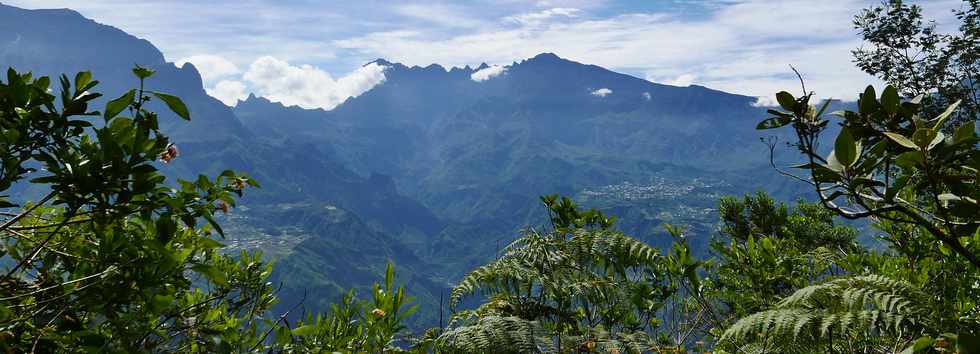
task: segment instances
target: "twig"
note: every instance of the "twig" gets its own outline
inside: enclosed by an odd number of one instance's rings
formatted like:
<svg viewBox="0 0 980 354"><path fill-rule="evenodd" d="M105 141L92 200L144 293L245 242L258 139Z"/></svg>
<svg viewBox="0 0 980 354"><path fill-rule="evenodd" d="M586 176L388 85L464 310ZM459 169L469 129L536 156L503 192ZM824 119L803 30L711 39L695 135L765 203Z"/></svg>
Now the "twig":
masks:
<svg viewBox="0 0 980 354"><path fill-rule="evenodd" d="M288 322L285 322L287 317L291 311L293 311L304 303L307 295L305 290L303 296L300 301L291 308L281 315L278 320L273 323L283 322L287 324L288 327ZM271 332L275 330L275 326L271 326L271 328L265 332L261 338L249 349L249 353L255 351L265 340Z"/></svg>
<svg viewBox="0 0 980 354"><path fill-rule="evenodd" d="M52 191L47 195L35 204L26 210L14 217L8 220L1 225L0 226L0 230L4 230L32 212L39 207L44 204L56 195L56 192Z"/></svg>

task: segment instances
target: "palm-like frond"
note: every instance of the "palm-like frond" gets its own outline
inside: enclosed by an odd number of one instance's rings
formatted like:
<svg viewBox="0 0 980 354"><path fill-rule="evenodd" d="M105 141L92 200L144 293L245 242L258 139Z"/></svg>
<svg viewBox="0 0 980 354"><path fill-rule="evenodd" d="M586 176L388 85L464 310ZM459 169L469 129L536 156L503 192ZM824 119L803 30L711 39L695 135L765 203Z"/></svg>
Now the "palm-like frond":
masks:
<svg viewBox="0 0 980 354"><path fill-rule="evenodd" d="M538 338L544 333L537 323L516 317L507 317L492 315L475 318L470 324L455 326L447 330L436 340L441 351L449 353L539 353L547 350L547 345Z"/></svg>
<svg viewBox="0 0 980 354"><path fill-rule="evenodd" d="M506 247L500 258L469 273L451 291L450 304L454 309L463 298L479 292L491 300L473 312L457 313L454 318L477 317L481 319L462 326L454 320L443 338L449 343L461 343L450 348L480 351L491 343L486 340L513 340L498 329L480 326L511 326L504 328L513 329L517 320L539 323L550 331L548 337L556 344L581 339L580 344L617 346L625 352L639 345L643 328L650 326L649 318L655 316L664 299L659 298L670 292L661 289L666 278L664 260L657 249L619 232L607 229L574 228L542 233L530 228ZM605 332L610 344L599 340L589 329L601 324L606 327ZM463 335L474 336L464 340ZM495 353L502 351L494 346Z"/></svg>
<svg viewBox="0 0 980 354"><path fill-rule="evenodd" d="M801 289L781 301L775 308L757 313L741 319L725 332L719 342L738 346L749 344L788 351L801 348L811 351L817 348L865 342L871 345L880 344L883 338L889 338L892 345L903 342L922 334L930 315L929 297L910 283L875 275L842 278Z"/></svg>

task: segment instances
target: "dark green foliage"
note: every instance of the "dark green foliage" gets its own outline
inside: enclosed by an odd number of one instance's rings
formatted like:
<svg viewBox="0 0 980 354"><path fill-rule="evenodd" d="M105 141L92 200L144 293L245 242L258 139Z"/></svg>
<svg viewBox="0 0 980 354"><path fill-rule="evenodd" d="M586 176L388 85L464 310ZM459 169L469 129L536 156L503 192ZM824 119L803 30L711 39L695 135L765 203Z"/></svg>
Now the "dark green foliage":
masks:
<svg viewBox="0 0 980 354"><path fill-rule="evenodd" d="M257 254L241 253L237 259L217 251L221 244L214 236L222 231L214 219L215 211L229 211L246 186L258 186L253 179L227 170L213 179L201 175L194 181L179 180L178 189L168 188L155 160L170 161L178 156L174 147L158 128L157 114L144 109L150 98L144 95L143 83L153 72L137 68L141 88L111 102L101 123L79 117L101 115L88 107L90 102L101 95L91 91L98 84L87 71L77 74L73 83L62 75L60 97L47 93L50 80L8 70L6 81L0 81L0 148L4 153L0 192L31 175L29 183L49 189L41 201L20 207L7 203L0 229L4 253L11 261L4 264L0 287L2 315L0 319L0 349L16 352L88 351L115 352L174 350L193 352L223 351L257 345L258 315L275 303L271 286L265 280L271 270ZM176 110L184 106L178 98L165 95Z"/></svg>
<svg viewBox="0 0 980 354"><path fill-rule="evenodd" d="M810 105L811 92L799 97L780 92L782 111L773 109L759 128L791 127L797 138L792 145L802 154L801 175L781 170L783 174L810 184L823 208L848 219L870 218L882 235L886 252L850 252L843 248L831 252L835 267L819 268L809 286L767 297L772 303L758 307L761 311L741 319L724 333L721 344L737 350L803 352L819 351L848 352L969 352L978 349L974 340L980 328L976 310L980 296L974 287L980 272L980 157L976 127L976 85L971 76L975 71L977 46L959 48L955 43L976 41L977 1L969 1L957 14L964 23L959 35L940 35L921 23L920 9L897 1L863 12L856 22L874 49L856 51L859 66L894 83L878 93L869 85L859 97L856 111L833 112L833 118L826 116L826 104L819 108ZM841 125L832 151L821 150L819 142L831 120ZM902 54L922 49L926 56L909 59ZM743 233L749 228L738 222L728 229ZM833 237L814 245L834 244ZM787 268L807 270L806 264Z"/></svg>
<svg viewBox="0 0 980 354"><path fill-rule="evenodd" d="M394 286L394 268L390 263L387 267L383 284L374 284L371 301L361 302L355 299L353 291L348 292L339 303L333 304L328 315L307 313L305 320L299 321L292 328L285 326L277 328L275 341L278 349L288 352L306 353L355 352L383 352L402 351L398 346L406 329L405 320L417 310L418 305L408 306L413 299L405 294L404 288Z"/></svg>
<svg viewBox="0 0 980 354"><path fill-rule="evenodd" d="M848 258L861 256L864 252L855 241L857 231L853 228L836 223L832 212L816 204L799 201L792 210L761 192L754 196L748 195L743 198L724 197L718 202L721 221L720 237L710 243L714 256L710 276L712 285L707 293L710 300L719 302L718 315L726 323L769 307L795 291L825 277L844 272L841 266Z"/></svg>
<svg viewBox="0 0 980 354"><path fill-rule="evenodd" d="M541 197L552 222L550 231L526 230L521 237L506 247L498 259L471 272L453 289L450 304L455 307L463 297L478 292L487 297L487 301L476 309L463 311L454 315L453 325L439 337L439 342L457 350L488 348L492 342L496 350L520 352L533 346L537 350L556 350L583 347L638 347L643 351L669 347L672 343L659 343L652 338L660 334L660 313L673 306L682 282L697 284L699 262L695 261L683 241L677 243L672 254L663 256L654 248L612 229L613 220L595 210L581 211L569 198Z"/></svg>
<svg viewBox="0 0 980 354"><path fill-rule="evenodd" d="M963 106L948 123L952 128L980 117L980 66L980 0L965 0L954 12L960 23L958 31L953 33L944 33L936 28L936 23L923 18L921 7L901 0L890 0L880 5L864 10L854 20L855 27L859 29L866 44L853 52L857 65L866 72L882 79L893 85L907 98L923 95L922 110L928 117L937 115L954 102L962 100ZM897 107L897 94L883 95L887 107Z"/></svg>
<svg viewBox="0 0 980 354"><path fill-rule="evenodd" d="M740 320L727 330L720 340L723 344L748 342L753 350L770 351L774 350L798 352L852 352L859 351L882 352L895 352L907 347L923 333L923 329L932 326L930 322L941 308L929 300L929 296L917 287L906 282L893 280L885 277L872 275L842 278L804 288L783 299L772 309L755 313Z"/></svg>
<svg viewBox="0 0 980 354"><path fill-rule="evenodd" d="M538 323L514 316L505 317L498 315L492 315L478 316L469 314L473 316L456 316L446 331L440 335L436 343L441 353L535 353L542 352L551 344L540 340L545 333Z"/></svg>

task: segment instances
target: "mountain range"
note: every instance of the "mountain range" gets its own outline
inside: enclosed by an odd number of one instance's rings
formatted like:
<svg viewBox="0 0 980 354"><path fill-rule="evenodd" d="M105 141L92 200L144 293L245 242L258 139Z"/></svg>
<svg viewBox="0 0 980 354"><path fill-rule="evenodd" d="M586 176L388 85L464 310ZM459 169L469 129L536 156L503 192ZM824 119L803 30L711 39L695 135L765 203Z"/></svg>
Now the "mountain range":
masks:
<svg viewBox="0 0 980 354"><path fill-rule="evenodd" d="M796 197L801 190L769 168L768 148L758 140L766 135L754 129L766 109L755 106L756 98L697 86L681 87L659 84L546 53L501 67L447 68L437 65L411 67L381 59L371 62L384 68L384 82L330 110L295 108L252 95L231 108L206 94L199 71L190 63L175 67L151 43L68 10L28 10L0 4L0 66L47 75L90 70L101 83L98 90L113 98L137 83L129 70L135 63L158 71L147 85L183 98L193 115L190 123L165 115L163 128L181 149L181 157L163 168L172 177L192 178L198 173L213 174L227 168L245 171L264 186L247 194L239 208L224 218L231 248L260 248L277 264L275 280L282 283L281 296L286 307L302 299L307 308L321 310L348 288L364 289L382 273L386 262L394 262L403 281L424 307L438 306L439 294L468 270L493 258L526 225L541 225L547 218L536 197L553 193L572 196L580 203L619 216L619 228L655 245L666 246L670 240L662 230L663 223L686 225L693 244L704 245L716 227L715 203L720 195L752 192L765 186L783 199ZM418 321L434 321L422 315Z"/></svg>

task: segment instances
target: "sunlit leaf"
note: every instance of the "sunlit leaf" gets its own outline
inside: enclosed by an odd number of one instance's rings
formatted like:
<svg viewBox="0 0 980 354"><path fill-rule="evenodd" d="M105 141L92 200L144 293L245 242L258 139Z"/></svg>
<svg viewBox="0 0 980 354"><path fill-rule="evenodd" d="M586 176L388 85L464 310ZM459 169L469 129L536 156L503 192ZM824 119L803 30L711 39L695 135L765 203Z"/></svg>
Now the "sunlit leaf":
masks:
<svg viewBox="0 0 980 354"><path fill-rule="evenodd" d="M918 147L913 141L904 136L900 134L888 132L883 132L887 137L893 141L905 147L910 148L917 149Z"/></svg>

